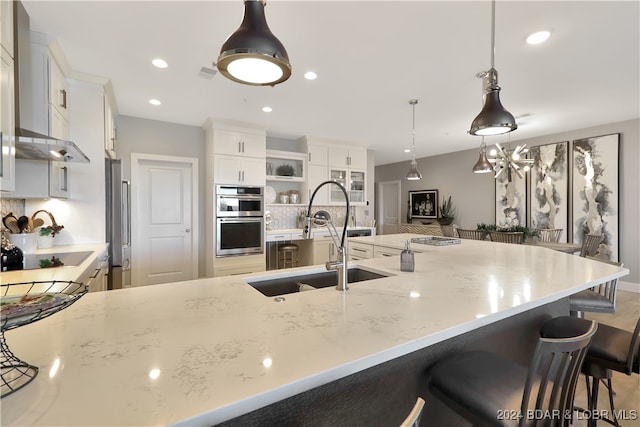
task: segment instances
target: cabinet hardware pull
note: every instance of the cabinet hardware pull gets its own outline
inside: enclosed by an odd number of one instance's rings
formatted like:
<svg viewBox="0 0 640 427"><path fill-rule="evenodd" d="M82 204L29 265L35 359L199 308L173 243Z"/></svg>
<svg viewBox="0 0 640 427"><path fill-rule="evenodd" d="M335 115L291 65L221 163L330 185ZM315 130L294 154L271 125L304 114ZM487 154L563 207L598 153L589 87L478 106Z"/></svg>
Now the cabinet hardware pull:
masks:
<svg viewBox="0 0 640 427"><path fill-rule="evenodd" d="M60 190L65 192L68 191L68 168L65 166L60 168L61 174L61 178L60 176L61 181Z"/></svg>
<svg viewBox="0 0 640 427"><path fill-rule="evenodd" d="M311 162L311 154L309 151L308 156L308 161Z"/></svg>
<svg viewBox="0 0 640 427"><path fill-rule="evenodd" d="M102 269L98 268L94 271L94 274L90 276L90 279L95 279L97 277L101 270Z"/></svg>
<svg viewBox="0 0 640 427"><path fill-rule="evenodd" d="M353 252L354 251L365 253L368 251L366 250L365 250L357 248L352 248Z"/></svg>
<svg viewBox="0 0 640 427"><path fill-rule="evenodd" d="M127 221L122 230L123 236L123 246L128 247L131 243L131 193L130 189L131 185L130 181L126 180L122 180L121 184L122 188L123 198L121 207L124 221Z"/></svg>
<svg viewBox="0 0 640 427"><path fill-rule="evenodd" d="M61 89L60 91L62 96L62 102L60 105L62 108L67 109L67 93L65 89Z"/></svg>
<svg viewBox="0 0 640 427"><path fill-rule="evenodd" d="M238 151L239 153L243 152L241 150L241 141L238 141Z"/></svg>

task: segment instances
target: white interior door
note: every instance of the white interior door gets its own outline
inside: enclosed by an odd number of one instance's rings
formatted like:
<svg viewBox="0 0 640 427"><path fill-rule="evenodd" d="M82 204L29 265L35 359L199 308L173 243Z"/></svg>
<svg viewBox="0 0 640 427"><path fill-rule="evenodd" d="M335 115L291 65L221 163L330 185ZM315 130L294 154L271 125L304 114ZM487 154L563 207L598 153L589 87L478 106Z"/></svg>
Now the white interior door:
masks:
<svg viewBox="0 0 640 427"><path fill-rule="evenodd" d="M390 181L379 183L378 190L378 214L377 216L380 222L378 226L378 234L392 234L397 232L397 226L400 222L401 208L401 181Z"/></svg>
<svg viewBox="0 0 640 427"><path fill-rule="evenodd" d="M198 260L197 245L198 233L194 229L197 225L197 159L173 160L166 160L160 156L132 155L133 231L132 259L133 286L139 286L188 280L197 278Z"/></svg>

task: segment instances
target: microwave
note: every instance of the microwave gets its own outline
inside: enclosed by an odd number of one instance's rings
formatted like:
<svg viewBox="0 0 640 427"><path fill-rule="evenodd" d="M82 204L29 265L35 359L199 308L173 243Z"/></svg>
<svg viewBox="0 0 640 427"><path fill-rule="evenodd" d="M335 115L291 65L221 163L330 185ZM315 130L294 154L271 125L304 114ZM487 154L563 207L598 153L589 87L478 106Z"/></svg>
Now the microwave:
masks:
<svg viewBox="0 0 640 427"><path fill-rule="evenodd" d="M216 186L216 209L217 217L262 217L264 214L264 204L263 187L222 185Z"/></svg>

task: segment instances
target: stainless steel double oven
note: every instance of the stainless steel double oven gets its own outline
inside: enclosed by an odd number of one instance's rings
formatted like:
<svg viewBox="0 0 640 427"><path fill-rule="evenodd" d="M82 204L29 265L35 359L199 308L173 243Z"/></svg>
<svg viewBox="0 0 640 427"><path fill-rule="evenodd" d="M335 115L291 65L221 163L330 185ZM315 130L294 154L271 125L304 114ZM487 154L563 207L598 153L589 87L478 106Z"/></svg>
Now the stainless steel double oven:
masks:
<svg viewBox="0 0 640 427"><path fill-rule="evenodd" d="M216 185L216 257L223 257L241 255L260 254L264 252L264 204L263 187L224 185Z"/></svg>

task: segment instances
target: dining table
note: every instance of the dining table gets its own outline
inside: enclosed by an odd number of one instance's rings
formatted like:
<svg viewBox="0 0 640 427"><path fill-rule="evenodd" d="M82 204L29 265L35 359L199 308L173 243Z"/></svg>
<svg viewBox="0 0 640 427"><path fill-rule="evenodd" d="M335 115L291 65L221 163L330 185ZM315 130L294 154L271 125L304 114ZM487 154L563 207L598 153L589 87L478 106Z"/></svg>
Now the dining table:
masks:
<svg viewBox="0 0 640 427"><path fill-rule="evenodd" d="M554 250L570 254L578 252L581 250L582 246L583 245L575 243L555 242L544 242L539 240L537 241L526 241L522 244L543 247Z"/></svg>

